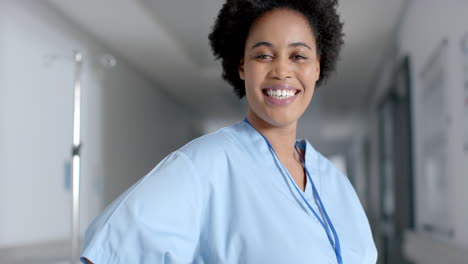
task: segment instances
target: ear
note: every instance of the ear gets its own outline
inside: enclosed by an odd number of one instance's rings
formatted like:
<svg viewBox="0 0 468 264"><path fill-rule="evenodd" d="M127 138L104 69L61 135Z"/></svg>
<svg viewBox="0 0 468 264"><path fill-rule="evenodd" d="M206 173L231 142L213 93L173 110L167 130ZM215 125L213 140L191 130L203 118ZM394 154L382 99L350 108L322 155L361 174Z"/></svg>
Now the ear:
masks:
<svg viewBox="0 0 468 264"><path fill-rule="evenodd" d="M238 68L239 76L242 80L245 80L244 62L244 58L241 58Z"/></svg>
<svg viewBox="0 0 468 264"><path fill-rule="evenodd" d="M316 61L316 81L319 79L320 75L320 57L318 57Z"/></svg>

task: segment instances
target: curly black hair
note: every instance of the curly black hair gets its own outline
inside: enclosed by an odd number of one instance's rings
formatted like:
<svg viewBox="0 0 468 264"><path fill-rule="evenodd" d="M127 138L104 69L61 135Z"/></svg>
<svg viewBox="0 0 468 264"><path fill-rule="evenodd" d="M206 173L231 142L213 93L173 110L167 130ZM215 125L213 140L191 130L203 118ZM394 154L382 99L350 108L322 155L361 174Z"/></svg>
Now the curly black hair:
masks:
<svg viewBox="0 0 468 264"><path fill-rule="evenodd" d="M317 82L317 86L323 83L334 69L343 43L343 34L342 30L343 26L336 9L339 0L228 0L221 9L212 28L212 32L209 35L209 40L215 57L222 60L223 73L221 77L234 87L234 91L241 99L245 94L245 88L244 81L239 77L238 68L241 59L244 55L245 42L252 24L256 18L269 11L280 8L286 8L300 12L307 18L313 30L317 45L317 53L320 58L320 74Z"/></svg>

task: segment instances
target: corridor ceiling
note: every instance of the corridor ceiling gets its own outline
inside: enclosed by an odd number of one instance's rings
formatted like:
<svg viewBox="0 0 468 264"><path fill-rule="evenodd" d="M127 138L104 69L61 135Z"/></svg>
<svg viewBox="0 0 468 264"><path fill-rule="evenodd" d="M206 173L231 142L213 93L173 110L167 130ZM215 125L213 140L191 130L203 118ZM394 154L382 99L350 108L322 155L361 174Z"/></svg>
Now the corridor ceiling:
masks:
<svg viewBox="0 0 468 264"><path fill-rule="evenodd" d="M223 4L223 0L131 0L101 1L47 0L51 6L100 42L117 58L126 62L142 73L179 103L200 114L204 119L219 120L237 120L245 114L245 102L239 102L228 85L221 80L220 64L213 59L207 37L217 12ZM307 124L316 124L320 118L320 133L325 133L331 140L350 135L342 134L340 125L347 126L351 123L355 125L363 122L362 111L366 103L366 96L372 88L372 79L378 71L384 50L388 47L406 0L357 0L349 1L341 0L338 8L344 22L345 44L336 72L327 84L317 90L311 106L303 118Z"/></svg>

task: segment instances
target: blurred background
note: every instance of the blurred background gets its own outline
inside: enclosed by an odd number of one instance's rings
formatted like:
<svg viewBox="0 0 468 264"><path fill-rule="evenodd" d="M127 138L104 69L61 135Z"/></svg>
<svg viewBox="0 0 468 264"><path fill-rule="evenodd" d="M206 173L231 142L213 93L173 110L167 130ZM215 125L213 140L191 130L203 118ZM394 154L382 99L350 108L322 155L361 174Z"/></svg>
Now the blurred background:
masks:
<svg viewBox="0 0 468 264"><path fill-rule="evenodd" d="M222 81L220 64L212 58L207 36L223 0L153 0L77 1L70 0L16 1L0 0L0 264L71 263L72 192L71 175L71 157L73 130L73 90L77 77L81 82L81 167L79 233L82 237L90 222L114 199L132 184L151 170L162 158L194 138L243 119L246 111L246 102L237 98L228 85ZM310 107L300 121L299 137L305 138L347 174L354 186L367 213L379 253L379 264L468 263L468 72L468 0L355 0L340 2L339 11L344 22L345 44L336 74L316 92ZM82 53L81 72L74 58L75 50Z"/></svg>

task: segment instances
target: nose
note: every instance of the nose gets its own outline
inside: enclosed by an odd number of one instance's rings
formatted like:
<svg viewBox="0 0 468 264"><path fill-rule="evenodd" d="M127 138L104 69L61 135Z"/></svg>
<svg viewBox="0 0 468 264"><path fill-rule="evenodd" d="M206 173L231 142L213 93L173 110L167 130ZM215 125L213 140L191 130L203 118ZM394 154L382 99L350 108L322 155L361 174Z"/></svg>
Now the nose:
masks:
<svg viewBox="0 0 468 264"><path fill-rule="evenodd" d="M288 60L279 58L272 63L272 67L269 74L271 78L274 78L280 80L284 80L292 77L292 71L291 66Z"/></svg>

